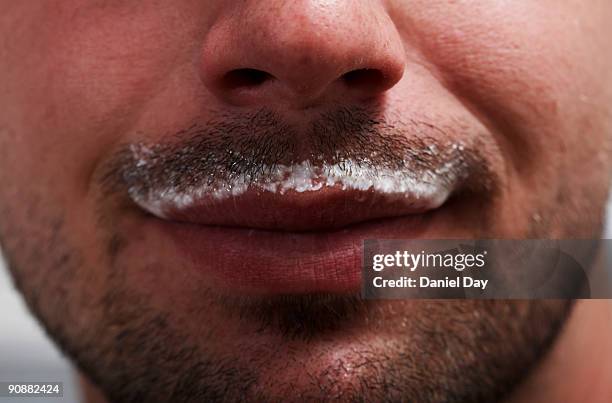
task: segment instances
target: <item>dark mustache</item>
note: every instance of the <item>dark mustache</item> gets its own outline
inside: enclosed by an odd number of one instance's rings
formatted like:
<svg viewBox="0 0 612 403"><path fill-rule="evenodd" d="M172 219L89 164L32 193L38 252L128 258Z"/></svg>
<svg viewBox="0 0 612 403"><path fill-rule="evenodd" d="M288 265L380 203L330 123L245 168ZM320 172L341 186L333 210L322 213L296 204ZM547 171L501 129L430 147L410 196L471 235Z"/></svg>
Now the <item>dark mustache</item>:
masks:
<svg viewBox="0 0 612 403"><path fill-rule="evenodd" d="M304 129L291 125L274 112L264 109L251 113L216 117L203 124L198 123L163 138L163 143L148 143L144 142L123 144L104 166L99 181L109 192L129 189L131 193L144 194L152 190L171 187L179 190L221 182L230 183L233 178L247 178L254 183L266 180L280 165L289 166L307 160L314 164L336 164L349 175L356 164L375 172L382 169L414 172L415 176L427 171L437 171L452 163L452 171L445 173L466 181L466 186L488 190L498 181L479 145L469 136L458 136L462 141L452 141L456 136L432 122L413 119L398 120L391 122L370 110L359 107L342 107L321 115ZM469 177L478 177L478 181L467 183Z"/></svg>

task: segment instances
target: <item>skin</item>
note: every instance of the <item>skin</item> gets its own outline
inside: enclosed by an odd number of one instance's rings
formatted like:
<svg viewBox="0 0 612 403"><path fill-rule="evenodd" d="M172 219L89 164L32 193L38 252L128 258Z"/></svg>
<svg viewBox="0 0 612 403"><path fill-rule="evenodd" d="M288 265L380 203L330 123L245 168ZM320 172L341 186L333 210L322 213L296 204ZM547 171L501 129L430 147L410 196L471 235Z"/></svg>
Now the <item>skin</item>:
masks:
<svg viewBox="0 0 612 403"><path fill-rule="evenodd" d="M428 234L432 237L599 238L612 171L612 54L610 47L612 3L605 0L577 1L293 1L113 1L52 0L19 2L0 0L0 241L17 284L35 314L92 385L112 400L136 401L208 399L288 401L310 399L444 401L490 401L504 397L518 401L609 401L612 393L604 381L612 375L609 363L596 363L596 347L611 352L609 304L581 300L572 308L563 301L421 301L377 302L356 308L337 302L343 319L332 319L330 311L313 301L289 300L284 308L274 301L272 314L265 310L267 299L237 309L226 302L232 290L213 290L206 276L194 276L187 263L159 232L147 230L150 218L124 200L106 196L98 178L123 143L166 141L165 136L192 124L267 107L299 127L332 105L376 103L387 116L426 117L448 128L457 118L480 134L498 181L495 192L475 195L454 208L450 218ZM274 79L251 89L223 77L237 67L267 71ZM348 85L339 79L346 72L365 68L379 70L383 76L367 76ZM602 340L586 343L578 330L588 328ZM596 387L583 389L591 380Z"/></svg>

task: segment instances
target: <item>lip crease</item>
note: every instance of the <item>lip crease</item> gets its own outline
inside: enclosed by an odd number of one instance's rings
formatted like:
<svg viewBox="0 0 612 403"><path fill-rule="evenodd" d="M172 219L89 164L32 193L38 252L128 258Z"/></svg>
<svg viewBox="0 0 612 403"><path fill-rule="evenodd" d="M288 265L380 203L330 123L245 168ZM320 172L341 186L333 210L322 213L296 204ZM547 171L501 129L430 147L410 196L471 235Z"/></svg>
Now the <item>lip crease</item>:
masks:
<svg viewBox="0 0 612 403"><path fill-rule="evenodd" d="M410 194L393 195L381 194L371 190L345 190L335 187L305 193L289 192L281 194L255 190L223 200L207 197L196 198L189 205L177 206L168 206L163 213L163 219L210 226L233 227L277 231L294 232L333 230L368 221L423 213L439 207L444 201L420 197Z"/></svg>
<svg viewBox="0 0 612 403"><path fill-rule="evenodd" d="M361 267L364 239L373 239L419 237L436 219L445 220L443 206L447 198L440 199L419 197L410 193L401 195L343 189L339 187L331 187L309 192L287 192L283 194L254 190L248 190L240 195L219 200L205 197L193 200L191 204L165 209L163 217L151 217L145 229L161 232L163 237L169 237L176 249L176 256L201 275L205 276L211 287L232 295L276 295L318 293L346 294L359 292L362 286Z"/></svg>

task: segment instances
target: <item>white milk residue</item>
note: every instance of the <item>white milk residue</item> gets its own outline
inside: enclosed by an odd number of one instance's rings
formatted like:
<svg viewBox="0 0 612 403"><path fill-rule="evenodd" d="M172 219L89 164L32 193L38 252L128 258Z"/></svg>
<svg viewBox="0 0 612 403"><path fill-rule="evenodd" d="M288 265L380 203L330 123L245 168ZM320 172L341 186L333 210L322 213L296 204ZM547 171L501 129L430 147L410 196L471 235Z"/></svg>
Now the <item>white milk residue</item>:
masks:
<svg viewBox="0 0 612 403"><path fill-rule="evenodd" d="M261 178L254 179L246 176L239 176L228 179L218 179L212 184L204 184L187 188L165 187L167 188L154 187L143 192L138 188L130 188L130 196L139 206L152 214L161 218L166 218L166 212L170 210L182 210L200 202L219 201L242 195L248 190L255 190L279 194L290 192L304 193L318 191L327 187L336 187L345 190L372 191L393 199L403 198L407 203L429 209L437 208L445 202L457 183L457 170L459 162L447 162L437 170L423 170L416 172L407 168L399 170L369 166L348 160L338 163L319 163L315 166L309 161L291 165L276 165L272 167L263 167L262 171L267 173ZM147 164L141 153L137 160L140 167Z"/></svg>

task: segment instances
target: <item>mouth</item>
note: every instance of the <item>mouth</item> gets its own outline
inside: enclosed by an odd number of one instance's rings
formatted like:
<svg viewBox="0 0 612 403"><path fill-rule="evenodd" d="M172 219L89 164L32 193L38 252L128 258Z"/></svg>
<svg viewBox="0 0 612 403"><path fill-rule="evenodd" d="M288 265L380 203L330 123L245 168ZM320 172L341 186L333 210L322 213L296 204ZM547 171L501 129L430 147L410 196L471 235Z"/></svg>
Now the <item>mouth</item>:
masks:
<svg viewBox="0 0 612 403"><path fill-rule="evenodd" d="M161 219L178 222L196 224L202 226L231 227L238 229L264 230L289 233L310 232L323 232L350 228L361 223L426 213L440 207L445 201L449 194L446 190L432 197L412 194L381 194L371 190L348 190L337 187L333 187L311 192L300 193L293 191L280 194L263 191L248 191L238 196L233 196L222 201L208 196L192 198L189 204L168 204L162 208L144 209Z"/></svg>
<svg viewBox="0 0 612 403"><path fill-rule="evenodd" d="M359 186L327 180L322 182L318 179L296 186L250 186L244 190L232 185L233 191L222 195L206 187L150 193L147 197L132 196L133 201L153 219L149 220L156 230L171 238L178 251L178 255L187 257L191 266L208 277L212 286L230 293L244 295L265 295L323 293L343 294L360 292L361 286L361 269L364 240L376 238L408 238L421 237L435 221L449 222L441 216L447 213L444 207L457 186L447 178L430 175L427 180L381 183Z"/></svg>
<svg viewBox="0 0 612 403"><path fill-rule="evenodd" d="M248 116L231 118L242 124L223 125L213 122L193 127L161 142L135 142L121 145L100 169L102 190L135 209L141 218L133 231L139 253L156 260L156 265L184 268L205 280L206 284L225 295L270 295L324 293L358 293L361 289L363 241L368 239L465 238L479 223L477 198L491 192L492 184L498 183L489 156L496 155L495 146L481 141L482 135L470 125L451 125L447 131L416 118L404 123L372 119L373 113L343 110L329 115L322 115L303 127L282 124L282 117L258 119Z"/></svg>

